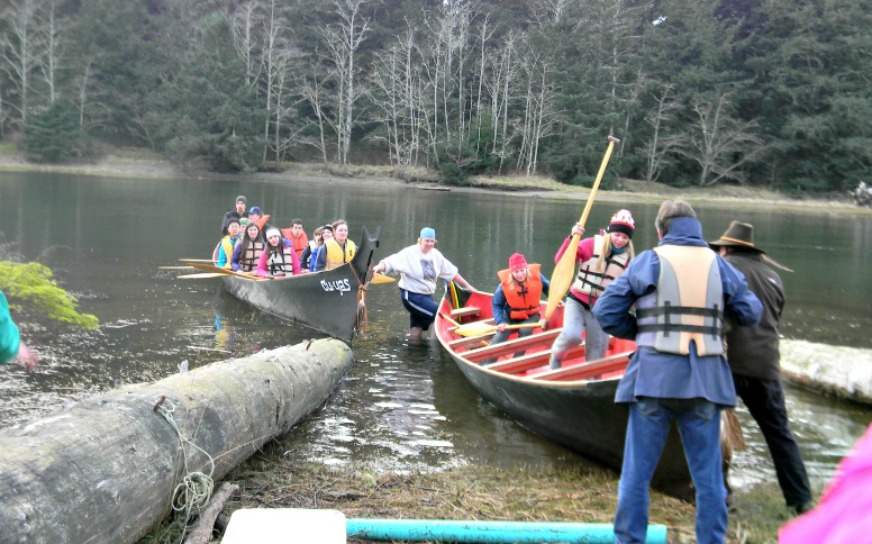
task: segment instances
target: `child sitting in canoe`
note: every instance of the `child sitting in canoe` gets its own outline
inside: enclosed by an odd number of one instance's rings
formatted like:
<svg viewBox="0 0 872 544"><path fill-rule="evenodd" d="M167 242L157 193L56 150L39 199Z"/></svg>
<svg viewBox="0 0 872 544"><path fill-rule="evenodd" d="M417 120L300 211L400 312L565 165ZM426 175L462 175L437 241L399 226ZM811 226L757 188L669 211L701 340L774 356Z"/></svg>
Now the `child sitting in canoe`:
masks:
<svg viewBox="0 0 872 544"><path fill-rule="evenodd" d="M299 275L301 271L300 263L292 247L286 246L283 242L283 238L278 228L270 227L266 232L266 246L260 257L257 269L257 274L266 277L280 277L288 275Z"/></svg>
<svg viewBox="0 0 872 544"><path fill-rule="evenodd" d="M520 253L513 253L509 259L508 268L497 272L500 283L492 296L492 313L497 329L489 345L505 342L513 329L518 329L518 337L528 336L540 322L540 305L543 295L549 294L550 281L540 273L541 264L528 264L526 258ZM519 352L516 357L523 354Z"/></svg>

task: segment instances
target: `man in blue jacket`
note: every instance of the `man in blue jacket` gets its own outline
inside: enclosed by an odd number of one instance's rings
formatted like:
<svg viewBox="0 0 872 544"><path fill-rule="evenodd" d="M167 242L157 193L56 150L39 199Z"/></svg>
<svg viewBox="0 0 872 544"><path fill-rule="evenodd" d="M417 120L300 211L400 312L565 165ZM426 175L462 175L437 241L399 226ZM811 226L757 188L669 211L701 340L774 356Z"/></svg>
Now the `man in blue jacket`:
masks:
<svg viewBox="0 0 872 544"><path fill-rule="evenodd" d="M696 534L699 544L723 543L728 519L720 447L720 410L736 406L736 394L730 369L723 353L723 324L725 320L737 326L755 326L762 316L762 305L748 287L742 274L711 250L703 239L701 226L692 207L684 201L674 200L661 204L655 223L660 242L657 248L643 252L634 259L626 271L609 285L592 311L606 332L620 338L636 339L637 348L617 389L615 402L629 404L629 416L615 522L616 543L625 544L643 543L646 537L649 508L649 486L673 420L677 422L696 492ZM629 311L635 305L635 316Z"/></svg>

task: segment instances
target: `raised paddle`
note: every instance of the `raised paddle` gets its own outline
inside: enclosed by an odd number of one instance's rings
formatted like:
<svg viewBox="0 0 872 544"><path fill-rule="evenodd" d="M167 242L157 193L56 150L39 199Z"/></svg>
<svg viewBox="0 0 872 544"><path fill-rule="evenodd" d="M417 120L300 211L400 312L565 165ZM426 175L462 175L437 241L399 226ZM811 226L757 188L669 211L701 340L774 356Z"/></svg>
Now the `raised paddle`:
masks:
<svg viewBox="0 0 872 544"><path fill-rule="evenodd" d="M459 325L453 332L461 336L470 337L482 336L498 330L498 326L479 321ZM507 325L506 330L513 330L527 328L534 328L540 326L542 323L523 323L521 324Z"/></svg>
<svg viewBox="0 0 872 544"><path fill-rule="evenodd" d="M571 241L555 267L550 279L549 296L544 319L549 319L569 289L575 274L575 266L577 250L580 239L579 235L573 234ZM612 136L608 136L609 143L593 186L579 222L583 229L591 209L597 192L614 147L620 140Z"/></svg>

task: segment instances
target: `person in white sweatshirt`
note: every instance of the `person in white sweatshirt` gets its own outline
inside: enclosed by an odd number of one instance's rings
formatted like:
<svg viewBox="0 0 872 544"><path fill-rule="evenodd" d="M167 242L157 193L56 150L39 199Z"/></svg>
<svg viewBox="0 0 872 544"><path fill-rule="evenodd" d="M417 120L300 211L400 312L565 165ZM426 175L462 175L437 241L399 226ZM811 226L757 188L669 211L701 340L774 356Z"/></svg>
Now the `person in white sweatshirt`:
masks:
<svg viewBox="0 0 872 544"><path fill-rule="evenodd" d="M436 230L428 226L421 229L417 243L385 258L372 268L373 273L400 274L399 286L402 304L410 314L410 338L418 340L434 321L439 305L433 298L439 278L454 282L469 290L475 290L459 273L458 268L442 255L440 251L435 249L436 239Z"/></svg>

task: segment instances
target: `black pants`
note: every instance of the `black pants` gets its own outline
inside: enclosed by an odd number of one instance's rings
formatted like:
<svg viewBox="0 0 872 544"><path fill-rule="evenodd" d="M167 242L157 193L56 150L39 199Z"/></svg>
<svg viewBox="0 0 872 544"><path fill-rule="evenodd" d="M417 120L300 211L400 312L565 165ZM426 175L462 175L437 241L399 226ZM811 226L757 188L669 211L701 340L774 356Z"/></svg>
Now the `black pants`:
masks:
<svg viewBox="0 0 872 544"><path fill-rule="evenodd" d="M757 423L765 439L774 464L778 481L787 504L791 507L800 507L813 501L809 481L799 448L789 426L782 385L779 380L765 380L733 375L736 391Z"/></svg>

